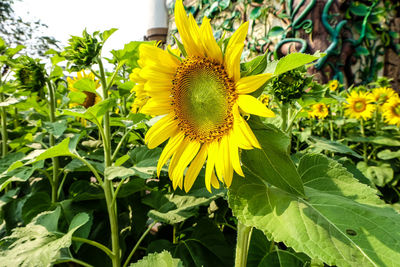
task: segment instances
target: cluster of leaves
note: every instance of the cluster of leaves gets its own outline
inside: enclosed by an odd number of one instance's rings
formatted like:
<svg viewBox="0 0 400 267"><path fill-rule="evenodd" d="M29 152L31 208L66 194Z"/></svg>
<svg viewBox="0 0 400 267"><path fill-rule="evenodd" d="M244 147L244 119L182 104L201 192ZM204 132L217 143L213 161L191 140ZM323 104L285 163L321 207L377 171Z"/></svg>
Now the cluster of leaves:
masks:
<svg viewBox="0 0 400 267"><path fill-rule="evenodd" d="M291 130L294 125L303 123L290 108L303 107L327 93L322 86L315 85L311 91L284 103L275 98L277 119L260 120L251 116L249 123L261 145L261 149L243 150L240 155L246 178L235 176L231 187L208 192L204 186L204 169L189 193L173 189L165 167L158 178L156 174L156 167L162 148L150 150L144 145L144 135L157 119L129 111L135 96L130 91L134 84L128 77L132 69L137 67L139 45L148 45L141 42L131 42L122 49L112 52L113 72L103 70L101 51L91 54L87 49L77 50L70 59L70 66L87 66L94 72L93 79L87 76L72 84L75 92L98 94L102 100L92 106L70 105L74 101L71 87L65 79L64 69L58 66L73 45L62 54L48 51L52 64L51 69L44 70L45 82L36 94L8 76L1 76L2 157L0 161L0 261L10 266L26 265L43 266L73 262L85 266L101 266L120 265L143 266L164 264L168 266L233 266L238 219L246 227L255 227L251 239L247 266L307 266L314 265L361 266L396 265L400 259L399 232L400 214L379 198L375 189L363 183L363 176L350 161L341 163L326 156L299 150L291 156ZM277 78L320 58L320 54L311 55L296 53L270 63L264 55L241 65L241 77L268 72ZM71 43L81 40L87 40L82 49L96 42L99 48L114 30L71 39ZM5 47L2 62L13 62L12 48ZM254 92L256 96L274 87L274 81ZM117 252L113 233L116 229L119 240ZM89 53L93 60L81 64L80 58L88 58ZM99 79L103 91L99 92L94 79ZM306 77L299 88L305 88L309 81ZM26 97L14 100L19 94ZM297 77L305 77L296 70ZM273 124L285 126L280 129ZM116 263L117 254L121 261Z"/></svg>

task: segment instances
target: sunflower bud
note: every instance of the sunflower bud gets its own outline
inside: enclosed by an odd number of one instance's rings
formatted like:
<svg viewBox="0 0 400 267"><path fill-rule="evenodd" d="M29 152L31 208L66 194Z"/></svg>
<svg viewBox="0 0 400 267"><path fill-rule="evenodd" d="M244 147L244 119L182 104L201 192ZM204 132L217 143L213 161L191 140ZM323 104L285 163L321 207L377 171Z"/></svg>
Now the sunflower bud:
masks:
<svg viewBox="0 0 400 267"><path fill-rule="evenodd" d="M97 38L98 32L93 33L93 35L88 34L85 29L80 37L76 36L72 36L69 40L69 46L65 48L63 56L73 64L71 69L76 71L85 68L89 68L94 63L94 59L98 56L100 52L102 47L102 43Z"/></svg>
<svg viewBox="0 0 400 267"><path fill-rule="evenodd" d="M272 79L271 84L273 91L273 93L278 100L284 103L288 103L294 100L301 98L304 93L307 86L311 81L311 78L304 77L304 73L299 70L292 70L278 76L278 77Z"/></svg>
<svg viewBox="0 0 400 267"><path fill-rule="evenodd" d="M16 65L14 70L15 74L15 78L17 79L17 86L22 89L31 91L36 92L43 88L46 82L46 73L44 68L44 64L40 64L39 61L33 59L27 56L21 56L18 60L18 64Z"/></svg>

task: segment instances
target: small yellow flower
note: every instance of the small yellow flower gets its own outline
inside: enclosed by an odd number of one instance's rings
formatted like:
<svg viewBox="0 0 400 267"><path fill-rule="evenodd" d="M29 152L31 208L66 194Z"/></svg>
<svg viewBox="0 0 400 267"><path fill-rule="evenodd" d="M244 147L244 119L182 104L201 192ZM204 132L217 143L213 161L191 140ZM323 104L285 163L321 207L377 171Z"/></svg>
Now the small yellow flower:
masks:
<svg viewBox="0 0 400 267"><path fill-rule="evenodd" d="M328 85L330 90L333 91L337 90L337 89L339 85L339 84L338 80L331 80Z"/></svg>
<svg viewBox="0 0 400 267"><path fill-rule="evenodd" d="M115 114L117 114L118 115L120 111L120 109L118 108L115 109Z"/></svg>
<svg viewBox="0 0 400 267"><path fill-rule="evenodd" d="M210 20L204 16L202 26L198 26L192 15L187 16L181 0L177 0L175 6L175 20L187 57L179 59L169 52L151 45L141 45L139 49L140 55L139 66L131 75L131 79L137 83L133 89L136 95L132 108L148 115L165 115L152 126L146 134L145 140L150 150L168 140L158 162L157 169L158 176L162 167L170 159L168 172L174 188L181 187L188 192L205 164L205 186L211 193L211 187L219 188L221 181L228 187L231 185L234 171L243 177L239 154L240 149L260 148L260 144L249 126L241 114L241 112L272 118L275 114L250 94L262 86L272 75L266 73L244 77L240 76L240 61L249 23L244 23L230 38L223 51L213 36Z"/></svg>
<svg viewBox="0 0 400 267"><path fill-rule="evenodd" d="M391 88L384 87L380 87L372 90L372 93L375 104L376 103L379 105L383 105L391 98L396 94L394 90Z"/></svg>
<svg viewBox="0 0 400 267"><path fill-rule="evenodd" d="M328 116L329 112L328 110L328 106L326 104L322 103L318 103L313 105L312 106L310 111L308 111L308 113L309 117L322 119Z"/></svg>
<svg viewBox="0 0 400 267"><path fill-rule="evenodd" d="M77 72L77 76L72 79L69 77L67 78L68 84L68 89L72 92L77 92L81 91L75 88L74 89L74 84L78 81L84 79L89 79L94 81L96 85L96 88L100 87L99 80L95 80L95 77L93 73L86 74L84 70L79 71L81 72ZM70 103L69 106L71 108L78 106L82 106L86 108L88 108L96 104L101 101L101 97L96 93L84 91L82 92L87 95L83 103Z"/></svg>
<svg viewBox="0 0 400 267"><path fill-rule="evenodd" d="M348 96L346 99L348 103L343 104L346 106L345 115L349 116L351 118L362 119L366 120L372 117L372 115L375 109L375 105L371 103L374 101L372 96L370 93L359 91L361 92L352 91Z"/></svg>
<svg viewBox="0 0 400 267"><path fill-rule="evenodd" d="M62 101L59 99L57 99L57 104L60 105Z"/></svg>
<svg viewBox="0 0 400 267"><path fill-rule="evenodd" d="M400 99L399 95L396 94L388 100L383 106L383 115L385 119L385 122L389 124L394 125L400 126Z"/></svg>

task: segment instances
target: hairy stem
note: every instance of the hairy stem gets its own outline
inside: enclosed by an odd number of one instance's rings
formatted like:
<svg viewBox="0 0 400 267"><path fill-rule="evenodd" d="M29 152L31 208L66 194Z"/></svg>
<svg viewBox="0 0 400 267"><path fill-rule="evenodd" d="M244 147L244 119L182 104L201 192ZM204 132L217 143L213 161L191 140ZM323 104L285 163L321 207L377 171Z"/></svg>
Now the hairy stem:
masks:
<svg viewBox="0 0 400 267"><path fill-rule="evenodd" d="M253 228L251 227L246 226L239 221L238 220L237 233L236 253L235 258L235 267L246 267L247 261L248 251L250 243L252 231Z"/></svg>

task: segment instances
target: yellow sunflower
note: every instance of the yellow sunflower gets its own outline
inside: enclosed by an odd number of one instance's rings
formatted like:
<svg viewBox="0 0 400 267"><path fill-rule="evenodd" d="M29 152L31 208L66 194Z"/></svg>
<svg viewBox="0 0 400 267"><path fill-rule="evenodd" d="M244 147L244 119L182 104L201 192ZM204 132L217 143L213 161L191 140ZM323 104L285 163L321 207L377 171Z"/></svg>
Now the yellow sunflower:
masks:
<svg viewBox="0 0 400 267"><path fill-rule="evenodd" d="M318 103L311 106L311 110L309 111L308 112L309 117L322 119L328 116L328 107L326 104L322 103Z"/></svg>
<svg viewBox="0 0 400 267"><path fill-rule="evenodd" d="M346 99L348 103L343 105L346 107L345 114L351 118L355 118L358 119L362 118L365 120L371 118L373 113L375 109L375 105L373 103L372 105L373 99L373 98L371 94L367 92L365 92L359 91L361 92L352 91L350 94Z"/></svg>
<svg viewBox="0 0 400 267"><path fill-rule="evenodd" d="M338 88L339 84L338 80L331 80L328 85L330 90L333 91L334 91Z"/></svg>
<svg viewBox="0 0 400 267"><path fill-rule="evenodd" d="M383 109L384 113L383 114L386 123L394 125L400 126L400 97L396 94L388 100L386 104L384 104Z"/></svg>
<svg viewBox="0 0 400 267"><path fill-rule="evenodd" d="M72 92L80 92L80 90L74 87L74 84L78 81L82 80L83 79L89 79L95 82L95 84L97 89L100 85L99 80L96 80L94 74L90 72L89 74L86 74L84 70L79 71L81 72L77 72L77 76L72 79L69 76L67 79L68 85L68 89ZM71 108L78 106L82 106L86 108L88 108L96 104L101 101L101 97L96 93L85 91L82 92L86 95L86 97L83 103L70 103L69 106Z"/></svg>
<svg viewBox="0 0 400 267"><path fill-rule="evenodd" d="M219 180L229 187L232 181L233 171L243 176L239 154L239 149L261 148L245 119L241 116L241 112L267 117L275 116L273 112L255 98L248 94L258 89L270 78L272 74L262 74L240 78L240 59L248 29L248 23L242 24L229 40L224 53L213 37L210 21L205 17L199 28L191 14L188 18L181 0L177 0L175 7L175 20L187 56L183 58L177 57L175 53L147 45L140 45L139 68L133 71L132 78L137 84L135 88L138 108L141 113L152 115L164 115L146 134L145 140L149 148L155 148L169 139L159 159L157 169L158 176L162 167L170 159L168 172L174 188L179 187L189 191L205 162L205 186L211 192L211 187L220 188ZM184 178L184 173L187 166L187 170Z"/></svg>
<svg viewBox="0 0 400 267"><path fill-rule="evenodd" d="M375 103L376 103L379 105L383 105L391 98L396 94L394 90L391 88L384 87L380 87L372 90L372 95Z"/></svg>

